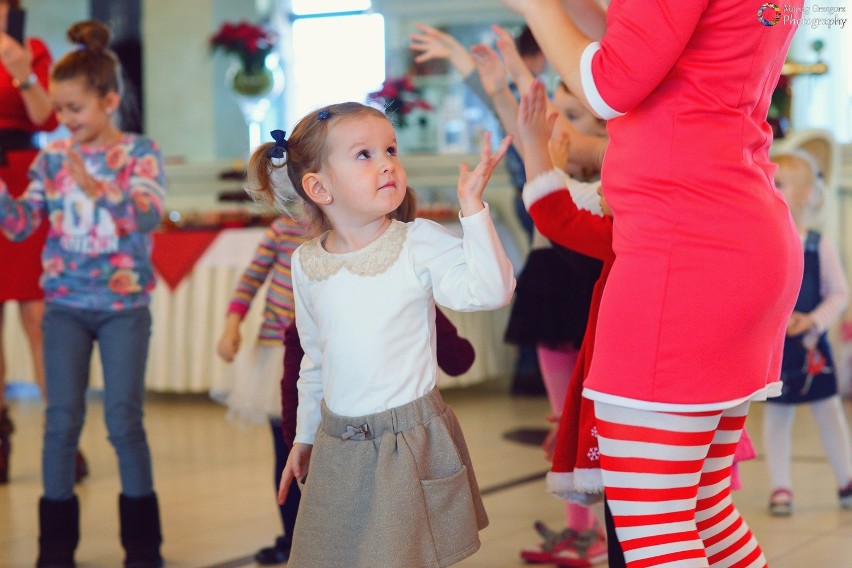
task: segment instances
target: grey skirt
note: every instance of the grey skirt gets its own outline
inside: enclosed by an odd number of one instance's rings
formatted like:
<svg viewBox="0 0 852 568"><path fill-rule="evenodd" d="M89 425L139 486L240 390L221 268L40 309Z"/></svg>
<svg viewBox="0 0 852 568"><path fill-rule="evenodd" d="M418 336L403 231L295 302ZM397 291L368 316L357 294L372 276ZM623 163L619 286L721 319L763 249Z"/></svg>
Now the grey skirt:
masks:
<svg viewBox="0 0 852 568"><path fill-rule="evenodd" d="M365 417L346 417L334 414L322 403L322 419L313 448L308 475L304 483L288 567L293 568L408 568L449 566L473 554L480 546L478 534L488 523L464 438L456 417L436 389L407 404Z"/></svg>

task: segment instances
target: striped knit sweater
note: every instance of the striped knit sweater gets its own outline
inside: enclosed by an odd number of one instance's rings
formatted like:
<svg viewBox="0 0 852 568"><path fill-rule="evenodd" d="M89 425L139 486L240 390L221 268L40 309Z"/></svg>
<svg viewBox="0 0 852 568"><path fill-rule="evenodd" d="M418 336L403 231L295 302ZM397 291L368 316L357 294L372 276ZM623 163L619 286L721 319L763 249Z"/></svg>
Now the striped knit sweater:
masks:
<svg viewBox="0 0 852 568"><path fill-rule="evenodd" d="M253 299L271 272L271 280L267 292L262 321L258 339L258 345L279 345L283 343L284 332L294 315L294 302L291 278L291 255L298 246L306 240L298 223L285 214L274 221L264 235L257 248L253 259L241 277L228 308L228 313L237 313L242 319L248 311Z"/></svg>

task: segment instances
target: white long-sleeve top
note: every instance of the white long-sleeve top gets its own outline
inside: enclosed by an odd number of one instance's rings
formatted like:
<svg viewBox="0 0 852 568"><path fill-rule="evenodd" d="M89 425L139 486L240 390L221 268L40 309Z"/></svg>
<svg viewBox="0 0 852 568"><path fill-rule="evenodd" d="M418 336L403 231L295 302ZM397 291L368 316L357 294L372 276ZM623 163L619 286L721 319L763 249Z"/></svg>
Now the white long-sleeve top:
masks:
<svg viewBox="0 0 852 568"><path fill-rule="evenodd" d="M324 235L300 246L291 257L297 323L304 354L298 383L299 399L295 443L313 444L320 419L320 403L323 399L331 412L346 416L365 416L405 404L426 394L436 385L435 303L457 311L493 310L509 303L516 285L512 266L501 246L487 207L475 215L460 218L464 236L460 238L436 222L420 219L410 223L393 222L384 234L361 250L344 254L328 253L323 247Z"/></svg>
<svg viewBox="0 0 852 568"><path fill-rule="evenodd" d="M832 240L827 235L822 234L819 242L818 251L820 270L820 292L823 300L808 314L813 318L816 330L820 333L824 331L840 316L847 305L848 299L848 285L838 252ZM806 238L806 233L802 237L803 245Z"/></svg>

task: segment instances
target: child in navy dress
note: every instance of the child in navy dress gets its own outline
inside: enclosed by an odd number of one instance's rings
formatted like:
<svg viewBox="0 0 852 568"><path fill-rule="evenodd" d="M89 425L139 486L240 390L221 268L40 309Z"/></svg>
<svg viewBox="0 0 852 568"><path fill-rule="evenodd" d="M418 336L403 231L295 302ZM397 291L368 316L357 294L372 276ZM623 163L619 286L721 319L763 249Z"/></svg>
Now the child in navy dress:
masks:
<svg viewBox="0 0 852 568"><path fill-rule="evenodd" d="M822 200L821 185L814 159L803 152L776 156L773 160L779 167L774 180L788 203L804 246L804 273L800 293L788 325L781 370L782 395L767 401L764 422L764 444L772 489L769 506L771 514L782 517L793 513L793 500L791 466L791 434L796 405L808 404L818 425L821 439L837 481L840 506L852 508L852 449L850 445L849 428L838 393L835 367L826 331L842 312L848 301L848 287L836 248L829 237L810 229Z"/></svg>

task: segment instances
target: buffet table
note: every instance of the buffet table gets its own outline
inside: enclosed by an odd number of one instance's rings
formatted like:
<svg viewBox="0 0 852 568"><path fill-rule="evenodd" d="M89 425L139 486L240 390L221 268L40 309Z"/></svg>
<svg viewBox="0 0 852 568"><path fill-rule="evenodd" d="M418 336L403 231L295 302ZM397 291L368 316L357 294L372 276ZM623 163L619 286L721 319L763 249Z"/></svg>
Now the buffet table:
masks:
<svg viewBox="0 0 852 568"><path fill-rule="evenodd" d="M265 227L248 227L155 233L154 268L159 265L168 278L159 277L151 302L153 325L146 377L148 390L168 392L202 392L226 390L228 386L227 364L216 355L215 346L224 329L225 313L232 293L243 271L250 261ZM460 377L440 377L441 386L455 386L476 383L492 377L505 376L512 368L514 353L512 348L503 343L502 334L508 318L508 307L493 312L461 313L444 310L461 334L472 342L476 351L476 360L469 372ZM27 343L18 323L17 306L10 302L5 305L5 346L8 380L32 382L32 370ZM260 327L265 289L261 289L241 329L244 348L248 348ZM91 386L98 389L104 383L98 356L93 356Z"/></svg>

